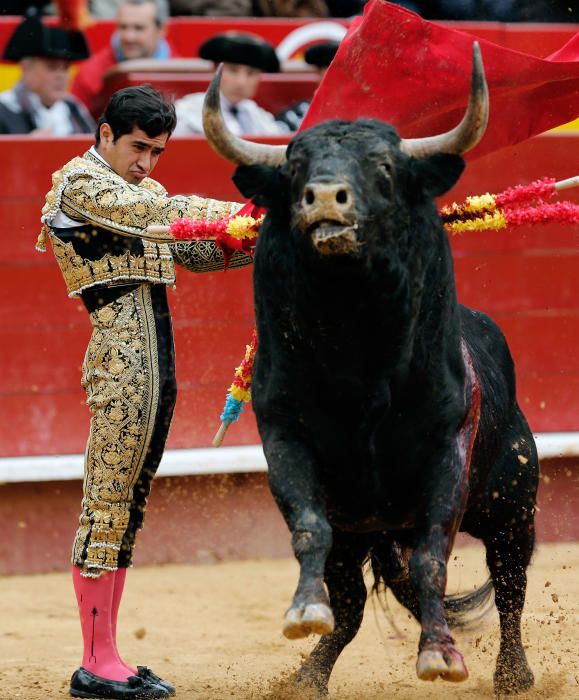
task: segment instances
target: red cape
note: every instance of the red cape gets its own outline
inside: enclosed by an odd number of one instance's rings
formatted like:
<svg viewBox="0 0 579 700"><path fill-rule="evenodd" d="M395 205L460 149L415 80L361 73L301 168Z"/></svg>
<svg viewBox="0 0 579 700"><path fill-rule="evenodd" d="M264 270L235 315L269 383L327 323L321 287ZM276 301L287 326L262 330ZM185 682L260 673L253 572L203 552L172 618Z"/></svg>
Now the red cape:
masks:
<svg viewBox="0 0 579 700"><path fill-rule="evenodd" d="M405 138L434 135L454 127L461 119L467 103L470 86L473 36L432 23L401 7L382 0L369 0L363 15L352 24L316 93L301 128L307 128L325 120L370 117L392 123ZM490 116L487 130L481 142L466 158L472 159L518 142L579 117L579 33L560 50L543 59L497 45L487 40L479 39L490 96Z"/></svg>

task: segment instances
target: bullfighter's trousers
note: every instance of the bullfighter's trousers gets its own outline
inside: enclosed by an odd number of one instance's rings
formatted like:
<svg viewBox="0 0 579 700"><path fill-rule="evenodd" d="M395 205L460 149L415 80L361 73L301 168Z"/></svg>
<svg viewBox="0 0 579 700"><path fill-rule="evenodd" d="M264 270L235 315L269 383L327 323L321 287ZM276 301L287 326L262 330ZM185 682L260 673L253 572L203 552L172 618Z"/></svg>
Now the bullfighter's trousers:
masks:
<svg viewBox="0 0 579 700"><path fill-rule="evenodd" d="M84 576L98 577L105 571L130 566L136 534L142 526L152 480L162 457L176 399L176 386L173 337L165 284L146 284L87 290L81 295L90 315L93 330L83 364L82 384L87 394L87 403L92 413L89 437L85 453L82 511L73 547L72 563L81 567Z"/></svg>

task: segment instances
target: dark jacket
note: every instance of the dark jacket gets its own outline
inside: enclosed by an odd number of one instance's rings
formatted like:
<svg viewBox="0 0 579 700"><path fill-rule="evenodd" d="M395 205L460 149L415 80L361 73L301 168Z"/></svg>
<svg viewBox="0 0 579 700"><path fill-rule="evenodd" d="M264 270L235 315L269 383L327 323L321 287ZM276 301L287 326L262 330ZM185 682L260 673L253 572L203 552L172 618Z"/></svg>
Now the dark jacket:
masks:
<svg viewBox="0 0 579 700"><path fill-rule="evenodd" d="M15 112L0 102L0 134L27 134L37 128L34 117L33 111L24 99L19 99L20 112ZM63 99L69 108L71 122L73 133L93 133L95 126L94 122L82 104L72 96L67 96Z"/></svg>

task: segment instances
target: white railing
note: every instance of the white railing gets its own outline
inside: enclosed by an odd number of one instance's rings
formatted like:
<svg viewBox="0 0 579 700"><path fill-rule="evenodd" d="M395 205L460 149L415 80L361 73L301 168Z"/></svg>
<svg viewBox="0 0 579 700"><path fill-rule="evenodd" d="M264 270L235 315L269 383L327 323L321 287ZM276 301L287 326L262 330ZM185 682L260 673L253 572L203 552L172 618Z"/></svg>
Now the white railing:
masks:
<svg viewBox="0 0 579 700"><path fill-rule="evenodd" d="M229 473L263 472L268 470L261 445L211 448L167 450L159 467L158 476L202 475ZM0 458L0 483L48 481L81 479L83 472L83 454L42 456L31 456ZM540 433L535 435L540 459L579 456L579 432L566 432L564 433Z"/></svg>
<svg viewBox="0 0 579 700"><path fill-rule="evenodd" d="M158 470L158 476L201 475L227 473L266 472L266 464L261 445L229 447L168 450L165 453ZM84 457L81 453L71 455L39 456L29 456L6 458L0 458L0 483L48 481L81 479L83 474L83 463Z"/></svg>

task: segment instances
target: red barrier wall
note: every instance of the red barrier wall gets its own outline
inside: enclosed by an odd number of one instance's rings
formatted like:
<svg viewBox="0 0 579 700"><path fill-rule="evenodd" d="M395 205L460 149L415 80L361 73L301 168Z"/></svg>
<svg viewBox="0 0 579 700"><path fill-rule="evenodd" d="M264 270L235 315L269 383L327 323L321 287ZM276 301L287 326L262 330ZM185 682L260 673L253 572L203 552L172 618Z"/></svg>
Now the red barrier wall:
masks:
<svg viewBox="0 0 579 700"><path fill-rule="evenodd" d="M6 137L2 141L3 164L0 173L0 215L5 243L0 249L1 292L0 331L0 456L81 453L87 433L88 415L80 385L80 367L90 332L87 316L80 302L67 299L63 282L51 252L41 255L34 250L42 203L53 170L90 145L84 137L53 141ZM579 322L578 227L553 225L507 231L464 234L452 240L460 300L491 314L505 331L517 364L519 399L534 431L579 431ZM170 294L176 330L177 366L180 394L169 447L208 446L216 428L225 393L252 329L251 269L202 275L179 272L176 292ZM579 155L579 133L540 137L472 163L448 200L499 189L546 175L562 178L575 174ZM219 198L238 199L229 177L233 167L216 157L202 138L173 139L155 174L171 193L195 192ZM257 433L249 410L228 434L229 445L257 443ZM579 201L576 190L567 195Z"/></svg>
<svg viewBox="0 0 579 700"><path fill-rule="evenodd" d="M174 563L213 563L221 560L291 556L290 535L269 491L265 474L229 474L223 475L160 478L155 480L147 511L144 529L139 535L135 552L135 565ZM41 573L68 569L72 540L78 519L82 485L80 481L64 481L0 485L0 575ZM579 472L577 460L548 460L542 464L543 479L540 485L536 520L538 542L579 540L579 520L576 516L579 506ZM457 546L467 539L459 535Z"/></svg>
<svg viewBox="0 0 579 700"><path fill-rule="evenodd" d="M79 302L66 299L64 284L51 253L42 255L33 251L43 199L52 171L90 145L85 137L53 141L6 137L1 140L3 160L0 172L0 217L4 224L0 252L0 367L0 456L79 453L84 449L89 417L80 385L80 366L90 331L87 316ZM499 232L469 233L452 239L459 294L462 301L492 314L506 332L518 369L518 396L534 431L579 430L579 322L578 227L544 226ZM154 488L145 529L136 552L136 563L213 561L217 559L288 555L288 534L268 492L264 474L160 479ZM217 426L225 392L252 328L251 269L205 275L179 274L177 290L170 295L176 330L177 368L180 391L169 447L208 446ZM76 481L0 485L0 574L65 570L80 501L81 483ZM540 137L470 164L456 189L445 200L461 200L467 194L495 191L545 175L563 178L575 174L579 153L578 133ZM172 192L194 192L222 198L237 198L229 178L233 167L217 158L202 138L172 139L155 175ZM579 497L577 459L544 462L540 493L539 538L543 541L579 538L579 521L575 516ZM250 408L228 432L227 444L252 444L259 440Z"/></svg>

